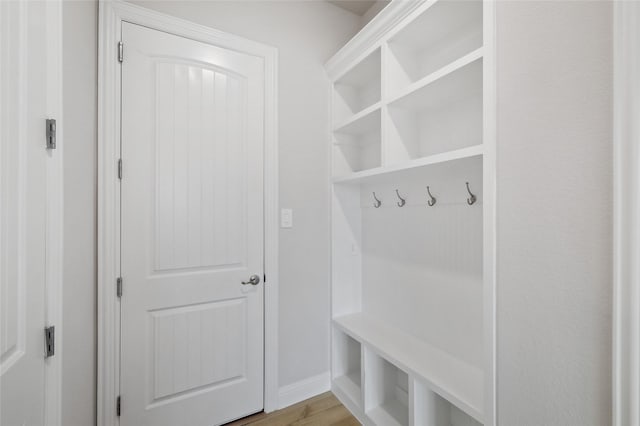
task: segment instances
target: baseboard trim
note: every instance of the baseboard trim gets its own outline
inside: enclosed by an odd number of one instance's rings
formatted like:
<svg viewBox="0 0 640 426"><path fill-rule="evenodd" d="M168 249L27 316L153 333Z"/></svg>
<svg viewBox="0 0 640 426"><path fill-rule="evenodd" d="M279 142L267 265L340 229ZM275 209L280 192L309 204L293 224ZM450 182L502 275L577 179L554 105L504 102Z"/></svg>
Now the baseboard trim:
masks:
<svg viewBox="0 0 640 426"><path fill-rule="evenodd" d="M278 400L279 404L279 409L285 408L299 402L303 401L312 397L330 390L330 374L327 370L327 372L314 376L280 388Z"/></svg>

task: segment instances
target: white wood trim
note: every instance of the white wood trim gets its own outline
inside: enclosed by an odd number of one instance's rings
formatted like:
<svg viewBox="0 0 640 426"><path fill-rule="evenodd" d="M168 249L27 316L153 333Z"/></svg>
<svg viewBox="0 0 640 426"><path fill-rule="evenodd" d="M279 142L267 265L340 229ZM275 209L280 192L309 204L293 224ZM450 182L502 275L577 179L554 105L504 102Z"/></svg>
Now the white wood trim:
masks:
<svg viewBox="0 0 640 426"><path fill-rule="evenodd" d="M613 425L618 426L640 426L640 265L637 260L640 256L640 125L638 121L640 107L640 3L635 1L614 2L614 244L613 251L614 255L613 376Z"/></svg>
<svg viewBox="0 0 640 426"><path fill-rule="evenodd" d="M45 360L45 408L44 419L46 426L61 426L62 398L63 314L63 255L64 251L63 238L64 220L63 211L64 207L63 178L64 139L63 135L64 123L62 112L63 93L62 72L63 68L62 59L63 54L62 37L63 24L62 19L62 0L54 0L46 2L46 15L47 57L46 112L48 117L56 119L56 136L57 146L55 150L48 150L47 168L46 173L47 177L46 252L46 305L45 320L47 326L54 325L56 336L55 355Z"/></svg>
<svg viewBox="0 0 640 426"><path fill-rule="evenodd" d="M265 344L264 409L268 412L278 408L278 237L279 233L278 214L278 136L277 113L277 49L272 47L187 21L117 0L100 1L99 17L98 160L98 356L97 425L110 426L119 424L115 409L116 397L119 391L119 315L120 305L115 292L115 279L120 268L119 259L119 209L120 191L116 174L117 160L120 156L119 130L120 126L120 67L117 61L117 45L123 20L173 34L247 53L263 58L265 65L265 204L265 272L267 279L265 286Z"/></svg>
<svg viewBox="0 0 640 426"><path fill-rule="evenodd" d="M484 1L483 10L483 143L484 148L483 167L483 275L484 342L485 358L484 370L485 374L484 385L484 426L494 426L498 424L497 415L498 400L497 395L497 278L496 274L497 266L497 190L496 186L497 162L496 148L497 144L497 104L496 25L496 1Z"/></svg>
<svg viewBox="0 0 640 426"><path fill-rule="evenodd" d="M264 52L265 62L266 101L265 117L264 184L265 188L264 199L264 229L265 235L264 240L265 272L267 280L265 284L265 324L264 343L265 347L264 360L264 411L268 413L276 410L279 405L278 397L279 381L279 237L279 157L278 130L278 95L277 86L278 72L277 68L278 60L278 52L276 48L266 47Z"/></svg>
<svg viewBox="0 0 640 426"><path fill-rule="evenodd" d="M279 391L279 409L285 408L330 390L331 386L330 379L330 372L328 371L318 375L307 378L289 385L283 386Z"/></svg>

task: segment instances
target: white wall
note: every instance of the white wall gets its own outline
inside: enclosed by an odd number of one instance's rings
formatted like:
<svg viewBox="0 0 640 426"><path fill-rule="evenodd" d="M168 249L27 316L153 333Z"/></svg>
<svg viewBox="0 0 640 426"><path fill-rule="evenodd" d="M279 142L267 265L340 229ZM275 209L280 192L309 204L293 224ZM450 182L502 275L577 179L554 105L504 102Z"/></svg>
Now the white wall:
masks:
<svg viewBox="0 0 640 426"><path fill-rule="evenodd" d="M96 172L97 80L97 0L63 2L63 77L64 163L64 212L63 331L62 354L63 358L62 409L62 424L66 426L87 426L95 424L96 378Z"/></svg>
<svg viewBox="0 0 640 426"><path fill-rule="evenodd" d="M497 156L498 178L498 416L501 425L598 426L610 424L611 414L612 193L612 93L612 6L610 2L509 2L498 2L498 149Z"/></svg>

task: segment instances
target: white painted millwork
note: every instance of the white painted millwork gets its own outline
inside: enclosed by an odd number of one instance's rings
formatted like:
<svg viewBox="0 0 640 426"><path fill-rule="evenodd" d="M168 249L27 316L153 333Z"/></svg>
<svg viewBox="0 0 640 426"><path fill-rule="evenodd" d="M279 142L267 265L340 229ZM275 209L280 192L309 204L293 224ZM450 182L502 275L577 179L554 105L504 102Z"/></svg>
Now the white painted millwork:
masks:
<svg viewBox="0 0 640 426"><path fill-rule="evenodd" d="M422 426L495 424L495 167L493 39L494 5L490 1L442 1L393 2L326 64L332 86L332 251L332 390L363 424Z"/></svg>
<svg viewBox="0 0 640 426"><path fill-rule="evenodd" d="M61 347L58 339L54 356L45 361L44 344L44 327L55 324L58 338L61 334L60 279L61 264L62 196L61 190L62 166L60 54L60 2L44 2L12 1L0 3L0 268L0 425L58 425L60 421L60 365ZM47 150L45 142L45 118L57 118L57 150Z"/></svg>
<svg viewBox="0 0 640 426"><path fill-rule="evenodd" d="M122 67L122 207L121 273L124 288L121 303L122 344L121 369L121 425L174 425L184 421L187 412L190 425L218 425L263 409L264 300L263 227L264 65L262 58L123 22L124 61ZM259 285L243 284L254 274L261 278Z"/></svg>
<svg viewBox="0 0 640 426"><path fill-rule="evenodd" d="M640 2L615 2L614 7L614 284L613 399L613 422L615 426L640 425L640 267L638 260L640 253L640 125L638 121L640 110L640 86L638 82L640 66Z"/></svg>

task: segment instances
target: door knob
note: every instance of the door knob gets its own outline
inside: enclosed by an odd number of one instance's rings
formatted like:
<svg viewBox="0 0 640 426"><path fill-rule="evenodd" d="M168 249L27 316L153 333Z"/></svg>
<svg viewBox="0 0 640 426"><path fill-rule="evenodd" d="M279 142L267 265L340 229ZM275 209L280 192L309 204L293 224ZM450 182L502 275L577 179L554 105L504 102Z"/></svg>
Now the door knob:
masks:
<svg viewBox="0 0 640 426"><path fill-rule="evenodd" d="M251 284L252 285L258 285L260 282L261 281L259 276L254 274L254 275L251 276L248 281L242 281L242 284L245 285Z"/></svg>

